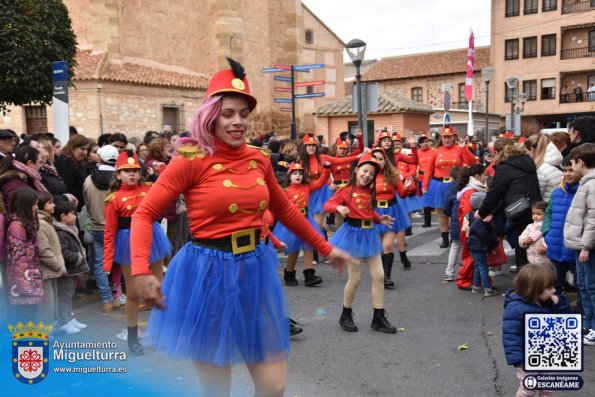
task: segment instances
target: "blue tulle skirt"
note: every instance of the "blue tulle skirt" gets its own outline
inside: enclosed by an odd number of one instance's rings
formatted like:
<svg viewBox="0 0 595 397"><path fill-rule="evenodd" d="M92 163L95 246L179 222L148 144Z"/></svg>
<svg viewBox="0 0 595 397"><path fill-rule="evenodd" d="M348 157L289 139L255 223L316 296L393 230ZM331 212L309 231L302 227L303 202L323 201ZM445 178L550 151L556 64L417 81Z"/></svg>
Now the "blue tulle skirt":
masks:
<svg viewBox="0 0 595 397"><path fill-rule="evenodd" d="M155 222L153 224L153 237L149 261L152 263L159 261L171 255L173 248L168 238L159 223ZM130 250L130 229L126 228L127 229L119 229L116 236L115 245L114 262L123 265L131 265Z"/></svg>
<svg viewBox="0 0 595 397"><path fill-rule="evenodd" d="M347 252L354 258L362 258L371 257L380 254L383 249L382 244L376 229L378 225L374 224L373 228L365 229L352 226L347 223L344 223L329 240L332 245Z"/></svg>
<svg viewBox="0 0 595 397"><path fill-rule="evenodd" d="M399 202L403 203L406 212L409 213L422 209L424 205L421 197L420 197L415 194L405 198L404 199L398 198Z"/></svg>
<svg viewBox="0 0 595 397"><path fill-rule="evenodd" d="M303 241L296 235L288 229L281 222L277 222L273 231L273 235L282 242L286 244L288 248L287 247L286 253L295 253L301 250L313 250L313 247L312 247ZM315 230L321 235L319 236L324 236L322 231L311 215L308 214L307 218L310 223Z"/></svg>
<svg viewBox="0 0 595 397"><path fill-rule="evenodd" d="M323 187L312 192L311 192L308 205L308 213L313 215L320 214L324 213L324 205L333 195L333 193L329 186L325 184Z"/></svg>
<svg viewBox="0 0 595 397"><path fill-rule="evenodd" d="M397 203L389 206L388 208L376 208L375 210L378 214L383 215L388 215L394 218L392 229L382 224L374 225L380 235L384 234L388 232L401 232L411 226L411 222L406 211L405 212L404 206L398 198Z"/></svg>
<svg viewBox="0 0 595 397"><path fill-rule="evenodd" d="M200 247L188 242L176 255L169 266L162 287L165 298L165 310L153 309L148 323L146 335L149 344L155 347L158 353L164 353L174 358L186 359L219 366L231 365L243 362L249 365L264 362L286 361L289 351L289 310L279 278L276 271L279 263L271 244L259 244L254 251L236 255L232 253Z"/></svg>
<svg viewBox="0 0 595 397"><path fill-rule="evenodd" d="M429 183L428 188L426 192L423 197L423 206L427 207L436 208L443 208L445 195L449 188L451 183L455 182L444 182L438 181L432 178Z"/></svg>

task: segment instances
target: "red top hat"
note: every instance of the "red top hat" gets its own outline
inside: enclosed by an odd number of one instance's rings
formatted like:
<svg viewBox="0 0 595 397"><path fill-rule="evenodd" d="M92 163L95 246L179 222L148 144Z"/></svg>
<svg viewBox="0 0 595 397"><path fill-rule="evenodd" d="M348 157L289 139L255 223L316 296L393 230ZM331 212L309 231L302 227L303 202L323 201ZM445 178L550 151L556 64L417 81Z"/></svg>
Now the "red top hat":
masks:
<svg viewBox="0 0 595 397"><path fill-rule="evenodd" d="M317 145L318 143L317 139L309 135L305 135L303 139L303 144L306 145Z"/></svg>
<svg viewBox="0 0 595 397"><path fill-rule="evenodd" d="M244 69L240 63L228 57L227 59L230 65L231 69L225 69L218 72L212 77L208 85L205 98L209 98L214 95L228 93L236 93L244 95L249 103L250 112L256 107L257 101L255 97L251 95L247 78Z"/></svg>
<svg viewBox="0 0 595 397"><path fill-rule="evenodd" d="M454 136L456 133L454 129L455 128L448 126L450 127L443 127L442 130L441 135L444 136Z"/></svg>
<svg viewBox="0 0 595 397"><path fill-rule="evenodd" d="M302 163L291 163L288 168L287 174L291 174L291 172L296 171L302 171L303 173L303 168L301 164Z"/></svg>
<svg viewBox="0 0 595 397"><path fill-rule="evenodd" d="M392 141L392 137L390 133L391 132L389 132L385 130L381 130L378 136L377 142L380 143L380 140L384 138L391 138Z"/></svg>
<svg viewBox="0 0 595 397"><path fill-rule="evenodd" d="M378 147L374 148L369 152L373 157L373 154L377 152L380 153L386 158L386 154L384 150Z"/></svg>
<svg viewBox="0 0 595 397"><path fill-rule="evenodd" d="M402 137L396 132L392 135L392 140L395 141L403 141Z"/></svg>
<svg viewBox="0 0 595 397"><path fill-rule="evenodd" d="M429 139L426 133L421 133L418 139L418 143L421 143L425 141L429 140Z"/></svg>
<svg viewBox="0 0 595 397"><path fill-rule="evenodd" d="M343 140L339 137L336 141L336 147L338 148L342 148L346 149L350 146L347 143L347 141Z"/></svg>
<svg viewBox="0 0 595 397"><path fill-rule="evenodd" d="M118 171L124 169L142 169L138 159L137 155L131 151L127 151L120 153L117 159L116 164L116 170Z"/></svg>
<svg viewBox="0 0 595 397"><path fill-rule="evenodd" d="M377 160L373 157L371 153L367 153L362 156L361 157L357 165L358 167L365 164L369 164L373 165L376 169L376 172L379 172L380 168L380 165Z"/></svg>

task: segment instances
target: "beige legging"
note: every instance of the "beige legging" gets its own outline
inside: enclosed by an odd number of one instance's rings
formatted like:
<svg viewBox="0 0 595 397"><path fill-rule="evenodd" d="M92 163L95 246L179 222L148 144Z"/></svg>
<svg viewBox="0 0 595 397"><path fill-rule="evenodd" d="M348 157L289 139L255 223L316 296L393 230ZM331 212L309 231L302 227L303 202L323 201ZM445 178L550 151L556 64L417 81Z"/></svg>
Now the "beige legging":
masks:
<svg viewBox="0 0 595 397"><path fill-rule="evenodd" d="M364 261L368 264L368 268L372 281L372 286L371 290L373 307L376 309L383 309L384 307L383 301L384 289L384 271L383 269L380 255L374 255L376 256L364 258ZM361 264L357 264L355 265L350 263L348 266L348 279L344 291L344 307L351 308L356 292L361 280Z"/></svg>

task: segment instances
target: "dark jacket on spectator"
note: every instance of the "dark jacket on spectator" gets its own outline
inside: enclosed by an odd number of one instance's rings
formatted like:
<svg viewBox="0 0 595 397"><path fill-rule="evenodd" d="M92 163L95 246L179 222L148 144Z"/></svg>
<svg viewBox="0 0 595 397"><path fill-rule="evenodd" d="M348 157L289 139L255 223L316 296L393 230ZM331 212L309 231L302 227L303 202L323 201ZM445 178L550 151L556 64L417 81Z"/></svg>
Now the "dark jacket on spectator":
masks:
<svg viewBox="0 0 595 397"><path fill-rule="evenodd" d="M86 178L86 174L85 167L78 164L72 159L69 157L61 155L57 157L55 161L55 166L67 188L68 192L75 196L78 201L77 211L80 211L84 204L83 189L83 184Z"/></svg>
<svg viewBox="0 0 595 397"><path fill-rule="evenodd" d="M470 251L486 252L490 251L499 244L499 241L493 226L491 222L484 222L482 218L476 219L474 216L474 211L468 215L469 225L469 235L467 241L467 245Z"/></svg>
<svg viewBox="0 0 595 397"><path fill-rule="evenodd" d="M87 272L89 269L86 259L85 251L78 236L78 229L74 226L70 227L60 222L56 221L54 223L54 227L59 238L65 265L68 275L71 276Z"/></svg>
<svg viewBox="0 0 595 397"><path fill-rule="evenodd" d="M445 199L443 211L450 219L450 240L460 240L460 226L458 216L458 210L460 202L456 199L457 193L457 183L452 183L449 189L445 195Z"/></svg>

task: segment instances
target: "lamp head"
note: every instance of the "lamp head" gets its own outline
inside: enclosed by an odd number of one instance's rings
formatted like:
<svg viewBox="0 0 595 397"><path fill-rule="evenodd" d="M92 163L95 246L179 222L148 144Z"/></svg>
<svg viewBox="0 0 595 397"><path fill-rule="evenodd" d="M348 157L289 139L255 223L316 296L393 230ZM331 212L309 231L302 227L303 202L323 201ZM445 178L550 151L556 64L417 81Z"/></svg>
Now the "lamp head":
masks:
<svg viewBox="0 0 595 397"><path fill-rule="evenodd" d="M513 90L517 88L519 80L518 77L513 75L506 78L506 83L509 89Z"/></svg>
<svg viewBox="0 0 595 397"><path fill-rule="evenodd" d="M519 93L519 98L520 102L524 104L527 100L529 96L527 93L521 93L520 95Z"/></svg>
<svg viewBox="0 0 595 397"><path fill-rule="evenodd" d="M486 84L490 84L489 83L493 77L494 71L494 69L493 68L488 66L488 67L483 68L481 71L481 76L483 80Z"/></svg>
<svg viewBox="0 0 595 397"><path fill-rule="evenodd" d="M347 43L345 48L348 54L354 65L354 66L359 67L364 58L364 54L366 49L366 43L359 39L352 39Z"/></svg>

